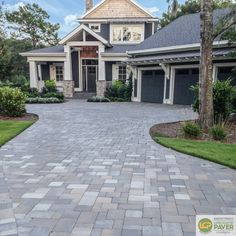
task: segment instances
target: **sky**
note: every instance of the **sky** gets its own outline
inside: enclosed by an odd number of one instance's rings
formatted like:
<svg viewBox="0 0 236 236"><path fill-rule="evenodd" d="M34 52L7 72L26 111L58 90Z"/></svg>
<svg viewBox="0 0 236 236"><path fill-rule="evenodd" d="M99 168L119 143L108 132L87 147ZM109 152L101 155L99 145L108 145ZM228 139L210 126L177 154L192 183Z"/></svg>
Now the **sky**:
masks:
<svg viewBox="0 0 236 236"><path fill-rule="evenodd" d="M26 3L36 3L40 5L43 9L47 11L50 16L50 22L55 23L60 23L61 29L60 27L59 36L63 37L75 28L79 23L75 20L79 17L85 12L85 0L5 0L4 3L5 7L9 10L17 10L18 7ZM166 11L168 6L165 0L136 0L136 2L146 9L150 11L154 16L161 16L162 13ZM102 0L94 0L94 5L98 4ZM182 3L186 0L179 0L180 3Z"/></svg>

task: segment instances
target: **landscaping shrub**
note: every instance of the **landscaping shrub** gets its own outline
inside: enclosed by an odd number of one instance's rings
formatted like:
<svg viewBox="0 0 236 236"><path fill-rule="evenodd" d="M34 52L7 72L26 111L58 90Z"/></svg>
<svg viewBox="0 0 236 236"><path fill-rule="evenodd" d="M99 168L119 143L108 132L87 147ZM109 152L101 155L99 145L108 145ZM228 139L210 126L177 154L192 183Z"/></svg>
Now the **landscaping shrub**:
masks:
<svg viewBox="0 0 236 236"><path fill-rule="evenodd" d="M213 126L209 131L212 136L213 139L217 141L221 141L225 140L225 139L227 136L227 132L225 127L223 123L219 124L221 123L218 124Z"/></svg>
<svg viewBox="0 0 236 236"><path fill-rule="evenodd" d="M30 88L26 91L24 91L25 95L29 98L33 98L40 97L40 93L39 93L38 89L34 88Z"/></svg>
<svg viewBox="0 0 236 236"><path fill-rule="evenodd" d="M47 98L37 97L35 98L27 98L27 101L26 102L30 104L41 104L56 103L62 103L63 101L59 99L54 97L55 98L50 97L52 98Z"/></svg>
<svg viewBox="0 0 236 236"><path fill-rule="evenodd" d="M127 82L127 83L123 81L119 81L119 80L113 82L111 87L108 88L105 93L105 97L109 99L111 101L125 102L129 102L131 101L133 85L132 87L132 73L131 73Z"/></svg>
<svg viewBox="0 0 236 236"><path fill-rule="evenodd" d="M182 127L182 132L183 130L184 137L189 138L196 138L200 137L200 136L202 132L201 128L200 127L197 123L193 122L186 122Z"/></svg>
<svg viewBox="0 0 236 236"><path fill-rule="evenodd" d="M234 88L232 94L231 100L232 108L233 111L231 112L236 112L236 88Z"/></svg>
<svg viewBox="0 0 236 236"><path fill-rule="evenodd" d="M26 96L25 95L21 90L17 88L3 87L4 88L0 88L0 113L4 115L15 117L22 116L26 111L25 104L26 100Z"/></svg>
<svg viewBox="0 0 236 236"><path fill-rule="evenodd" d="M110 100L108 98L95 96L93 97L88 99L87 102L110 102Z"/></svg>
<svg viewBox="0 0 236 236"><path fill-rule="evenodd" d="M46 80L45 83L45 87L43 89L43 93L56 92L57 91L56 84L55 80Z"/></svg>
<svg viewBox="0 0 236 236"><path fill-rule="evenodd" d="M64 100L64 94L60 92L48 92L50 93L42 94L43 99L44 98L57 98L61 100Z"/></svg>
<svg viewBox="0 0 236 236"><path fill-rule="evenodd" d="M219 122L220 120L225 119L233 112L233 104L235 101L233 103L232 99L234 92L234 88L231 84L231 80L221 81L218 80L215 84L214 82L213 90L213 94L214 114L214 118L215 122ZM195 96L195 100L193 105L193 109L194 111L199 113L199 85L195 85L197 86L192 86L191 89L194 92Z"/></svg>

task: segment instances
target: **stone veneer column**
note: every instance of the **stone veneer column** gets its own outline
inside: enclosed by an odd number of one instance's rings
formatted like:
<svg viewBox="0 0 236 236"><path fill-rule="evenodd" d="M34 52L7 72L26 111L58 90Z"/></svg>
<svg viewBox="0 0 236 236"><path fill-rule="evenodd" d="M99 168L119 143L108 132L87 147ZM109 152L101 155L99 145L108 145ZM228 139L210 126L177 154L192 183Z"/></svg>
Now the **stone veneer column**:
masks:
<svg viewBox="0 0 236 236"><path fill-rule="evenodd" d="M96 85L97 89L97 96L104 96L104 94L106 90L110 85L111 87L111 83L113 82L109 81L97 81L97 87Z"/></svg>
<svg viewBox="0 0 236 236"><path fill-rule="evenodd" d="M64 96L68 98L72 98L74 95L74 81L72 80L64 80L63 87L63 92Z"/></svg>

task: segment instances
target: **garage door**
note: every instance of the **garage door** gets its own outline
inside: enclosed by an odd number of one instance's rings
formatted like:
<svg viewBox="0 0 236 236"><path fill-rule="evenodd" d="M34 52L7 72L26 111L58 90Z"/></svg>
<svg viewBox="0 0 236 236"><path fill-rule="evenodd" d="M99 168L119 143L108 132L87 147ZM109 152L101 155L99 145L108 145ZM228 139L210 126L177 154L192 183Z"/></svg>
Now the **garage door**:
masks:
<svg viewBox="0 0 236 236"><path fill-rule="evenodd" d="M160 70L150 70L146 71L143 71L142 74L142 80L141 97L141 101L144 102L159 103L163 103L164 91L164 71Z"/></svg>
<svg viewBox="0 0 236 236"><path fill-rule="evenodd" d="M194 98L194 94L190 89L191 86L196 84L199 80L199 69L179 69L177 70L176 71L175 79L174 96L174 104L185 105L189 105L193 104Z"/></svg>
<svg viewBox="0 0 236 236"><path fill-rule="evenodd" d="M236 73L234 72L233 71L234 67L219 67L218 70L218 80L222 80L220 81L226 80L230 78L232 80L231 84L232 82L232 85L236 86Z"/></svg>

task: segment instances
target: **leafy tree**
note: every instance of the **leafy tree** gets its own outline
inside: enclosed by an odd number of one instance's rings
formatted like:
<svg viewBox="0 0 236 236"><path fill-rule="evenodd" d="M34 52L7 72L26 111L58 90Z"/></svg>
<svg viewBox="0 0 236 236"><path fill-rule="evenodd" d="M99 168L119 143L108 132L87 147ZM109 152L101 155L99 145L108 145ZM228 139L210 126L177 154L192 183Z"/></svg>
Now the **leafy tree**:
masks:
<svg viewBox="0 0 236 236"><path fill-rule="evenodd" d="M221 36L221 38L225 37L233 42L236 42L235 40L236 36L235 32L236 24L236 6L231 4L231 10L228 14L221 18L213 30L213 0L202 0L201 3L201 48L200 71L200 86L199 95L200 101L199 108L200 112L199 115L200 123L201 127L205 130L209 130L212 126L214 122L213 96L213 48L213 42L216 37Z"/></svg>
<svg viewBox="0 0 236 236"><path fill-rule="evenodd" d="M169 9L167 13L163 13L162 17L160 20L160 27L164 27L165 26L177 18L184 15L190 14L197 13L201 11L201 0L187 0L184 4L178 5L178 7L176 15L170 14L170 13ZM213 9L219 9L229 7L231 7L233 3L233 0L213 0Z"/></svg>
<svg viewBox="0 0 236 236"><path fill-rule="evenodd" d="M12 36L18 39L26 38L31 40L33 47L44 45L55 45L59 42L58 35L58 31L60 27L59 24L53 24L48 22L49 16L47 12L37 5L36 3L31 4L27 4L19 7L18 11L8 12L6 13L6 17L7 21L12 25L10 27L13 31Z"/></svg>

